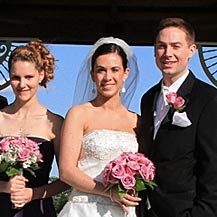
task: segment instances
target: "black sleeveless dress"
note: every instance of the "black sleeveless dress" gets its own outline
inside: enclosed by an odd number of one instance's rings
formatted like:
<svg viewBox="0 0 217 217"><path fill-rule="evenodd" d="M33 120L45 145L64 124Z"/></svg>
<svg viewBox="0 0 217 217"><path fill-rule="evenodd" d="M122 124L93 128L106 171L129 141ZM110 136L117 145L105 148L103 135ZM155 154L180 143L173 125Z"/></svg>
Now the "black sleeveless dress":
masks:
<svg viewBox="0 0 217 217"><path fill-rule="evenodd" d="M36 170L35 173L36 177L32 176L28 171L24 171L23 175L30 181L26 183L26 186L32 188L41 186L47 184L49 181L49 177L51 169L54 156L54 150L53 143L50 141L45 140L40 138L32 137L28 137L28 138L37 142L40 143L40 151L43 156L43 162L39 163L39 165L40 169ZM56 217L56 215L54 207L52 198L45 198L47 199L42 199L34 200L25 205L22 209L23 215L21 216L26 217ZM14 209L12 208L12 204L10 200L10 195L6 193L0 193L0 216L3 217L13 217L16 213L22 211L20 210ZM4 181L8 181L9 179L5 173L0 173L0 180Z"/></svg>

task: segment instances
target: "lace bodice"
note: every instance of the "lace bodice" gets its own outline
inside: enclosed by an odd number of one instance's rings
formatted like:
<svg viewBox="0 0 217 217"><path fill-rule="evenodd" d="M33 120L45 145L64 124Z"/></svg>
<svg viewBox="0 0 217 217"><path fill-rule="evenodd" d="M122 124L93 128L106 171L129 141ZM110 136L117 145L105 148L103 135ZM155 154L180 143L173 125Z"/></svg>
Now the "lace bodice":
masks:
<svg viewBox="0 0 217 217"><path fill-rule="evenodd" d="M81 152L78 163L78 167L87 174L94 179L102 183L102 175L106 164L124 152L138 152L138 144L136 138L133 134L126 132L110 130L101 130L95 130L90 132L83 137L83 142ZM101 196L78 191L74 187L68 200L58 217L66 217L70 216L77 217L83 216L106 217L122 217L126 216L122 208L116 203L111 201L110 198L105 197L101 197ZM130 217L136 217L135 208L132 208Z"/></svg>
<svg viewBox="0 0 217 217"><path fill-rule="evenodd" d="M126 132L110 130L95 130L90 132L84 136L83 141L82 149L78 165L79 168L90 176L98 181L102 181L102 173L106 164L111 160L112 160L124 152L138 152L138 144L136 138L133 134Z"/></svg>

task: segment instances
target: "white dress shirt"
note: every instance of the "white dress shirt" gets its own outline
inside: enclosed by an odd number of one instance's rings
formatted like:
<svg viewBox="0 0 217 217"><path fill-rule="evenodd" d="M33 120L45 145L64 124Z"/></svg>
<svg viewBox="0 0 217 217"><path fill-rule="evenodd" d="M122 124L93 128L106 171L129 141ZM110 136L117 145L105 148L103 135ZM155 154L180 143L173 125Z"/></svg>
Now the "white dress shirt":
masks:
<svg viewBox="0 0 217 217"><path fill-rule="evenodd" d="M154 134L153 138L155 139L156 135L161 124L161 123L167 114L170 108L166 100L166 94L173 92L177 92L179 88L182 84L188 75L189 74L189 70L177 80L171 85L168 87L164 86L162 81L161 87L161 91L157 99L156 107L154 113Z"/></svg>

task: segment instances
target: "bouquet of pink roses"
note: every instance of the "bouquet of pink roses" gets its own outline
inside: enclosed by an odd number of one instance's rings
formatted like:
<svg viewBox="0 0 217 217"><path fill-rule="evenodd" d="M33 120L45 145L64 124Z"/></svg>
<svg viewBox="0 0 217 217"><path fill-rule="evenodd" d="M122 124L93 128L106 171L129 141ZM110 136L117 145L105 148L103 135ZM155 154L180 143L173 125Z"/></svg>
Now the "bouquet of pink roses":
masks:
<svg viewBox="0 0 217 217"><path fill-rule="evenodd" d="M124 152L118 157L108 163L105 168L103 176L103 182L106 188L106 191L113 187L114 185L118 185L118 193L120 197L123 197L128 191L133 190L137 192L139 191L146 190L146 185L153 189L157 186L153 180L155 176L155 168L153 163L141 153Z"/></svg>
<svg viewBox="0 0 217 217"><path fill-rule="evenodd" d="M25 136L12 136L10 137L4 137L0 142L0 172L6 172L6 173L9 177L15 175L22 174L22 171L25 170L29 171L34 177L35 175L34 170L35 170L39 169L38 162L43 162L42 157L43 157L39 149L39 144L29 139Z"/></svg>

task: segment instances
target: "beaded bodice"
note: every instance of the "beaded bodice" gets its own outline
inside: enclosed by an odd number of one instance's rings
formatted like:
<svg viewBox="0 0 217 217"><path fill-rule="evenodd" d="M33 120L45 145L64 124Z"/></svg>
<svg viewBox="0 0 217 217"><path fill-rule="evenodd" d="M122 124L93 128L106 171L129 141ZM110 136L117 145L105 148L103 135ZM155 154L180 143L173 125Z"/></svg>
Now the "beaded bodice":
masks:
<svg viewBox="0 0 217 217"><path fill-rule="evenodd" d="M78 164L78 167L87 174L98 181L102 181L102 175L104 168L107 163L115 158L124 152L138 152L138 144L136 138L133 134L126 132L110 130L94 130L85 135L83 139L82 149L80 157Z"/></svg>

